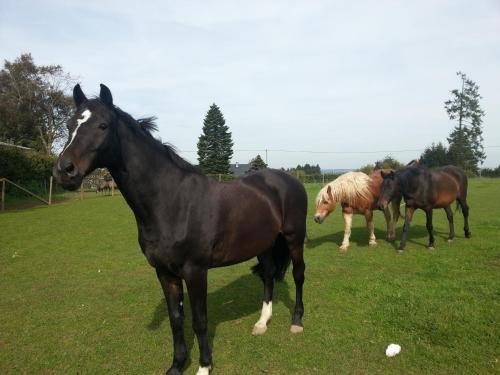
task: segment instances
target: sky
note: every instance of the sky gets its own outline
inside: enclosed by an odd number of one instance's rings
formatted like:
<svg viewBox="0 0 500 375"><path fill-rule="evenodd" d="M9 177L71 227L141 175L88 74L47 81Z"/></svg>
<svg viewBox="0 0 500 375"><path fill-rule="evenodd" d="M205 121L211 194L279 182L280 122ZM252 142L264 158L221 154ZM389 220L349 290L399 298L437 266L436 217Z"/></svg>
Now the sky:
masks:
<svg viewBox="0 0 500 375"><path fill-rule="evenodd" d="M42 1L0 0L0 59L12 61L22 53L30 52L38 65L58 64L77 79L88 96L98 94L100 82L111 88L115 104L136 117L154 115L158 117L159 137L175 146L184 158L197 164L196 146L206 113L213 102L219 106L232 133L234 148L233 162L246 163L259 153L273 167L292 167L298 164L318 164L323 168L356 168L390 155L404 162L417 158L426 146L445 139L454 125L447 117L443 104L450 96L450 91L461 86L456 71L463 71L480 86L481 105L485 112L483 137L487 158L483 166L492 167L500 165L500 0L464 1L269 1L160 1L48 0Z"/></svg>

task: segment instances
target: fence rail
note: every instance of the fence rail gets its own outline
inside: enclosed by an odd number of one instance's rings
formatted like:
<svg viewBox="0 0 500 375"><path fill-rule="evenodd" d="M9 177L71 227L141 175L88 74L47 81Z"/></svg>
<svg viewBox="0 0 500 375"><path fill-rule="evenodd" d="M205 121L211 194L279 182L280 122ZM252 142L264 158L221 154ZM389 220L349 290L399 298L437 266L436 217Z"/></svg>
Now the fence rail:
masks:
<svg viewBox="0 0 500 375"><path fill-rule="evenodd" d="M47 205L52 205L53 189L54 185L52 175L49 179L48 198L46 199L22 186L6 178L0 178L1 190L1 205L0 210L5 211L5 205L6 185L9 184L31 196L43 203ZM84 178L80 187L76 192L80 199L84 199L85 193L96 191L100 180L106 180L111 179L111 177L106 169L99 169ZM294 171L295 172L287 172L298 179L303 183L322 183L324 184L332 180L338 176L338 174L306 174ZM221 182L232 180L243 177L235 174L209 174L208 177L214 180ZM109 192L111 196L115 195L115 189L114 184L111 184Z"/></svg>
<svg viewBox="0 0 500 375"><path fill-rule="evenodd" d="M8 183L40 201L50 206L52 202L52 196L53 178L51 175L49 181L49 194L47 200L34 193L23 187L6 178L0 178L1 186L2 186L1 193L1 197L0 210L3 211L5 210L5 200L6 184Z"/></svg>

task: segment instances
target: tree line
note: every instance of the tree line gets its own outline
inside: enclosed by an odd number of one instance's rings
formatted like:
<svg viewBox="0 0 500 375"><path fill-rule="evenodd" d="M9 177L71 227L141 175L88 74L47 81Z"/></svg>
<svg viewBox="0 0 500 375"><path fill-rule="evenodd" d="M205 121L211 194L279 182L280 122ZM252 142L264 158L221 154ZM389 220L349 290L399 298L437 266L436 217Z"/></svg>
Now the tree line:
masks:
<svg viewBox="0 0 500 375"><path fill-rule="evenodd" d="M67 130L65 125L71 115L73 107L70 92L77 80L59 65L36 65L30 53L23 54L12 62L5 60L3 68L0 72L0 141L30 148L50 156L67 140ZM483 146L482 125L485 114L480 105L479 86L463 73L459 72L460 88L451 91L451 98L444 102L444 107L450 120L455 124L447 139L447 146L442 140L428 146L420 157L421 164L432 167L450 164L457 165L470 174L478 174L485 157ZM210 107L204 119L202 131L197 143L198 167L207 174L230 174L230 162L233 155L233 142L231 133L220 108L214 103ZM403 164L389 156L384 159L362 167L361 170L368 172L378 168L400 168ZM309 175L321 174L321 169L319 165L304 164L288 170L290 173ZM268 167L260 155L256 155L250 162L250 172ZM485 175L494 175L499 168L485 170Z"/></svg>

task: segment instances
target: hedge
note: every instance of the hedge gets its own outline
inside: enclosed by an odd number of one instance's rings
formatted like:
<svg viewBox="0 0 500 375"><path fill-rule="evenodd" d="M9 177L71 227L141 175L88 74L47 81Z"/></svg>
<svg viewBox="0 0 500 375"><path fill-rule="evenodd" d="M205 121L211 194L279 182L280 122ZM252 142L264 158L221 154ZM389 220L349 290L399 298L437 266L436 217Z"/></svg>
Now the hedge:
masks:
<svg viewBox="0 0 500 375"><path fill-rule="evenodd" d="M42 192L46 190L48 181L52 173L52 168L55 158L51 156L39 152L0 145L0 176L8 179L36 192Z"/></svg>

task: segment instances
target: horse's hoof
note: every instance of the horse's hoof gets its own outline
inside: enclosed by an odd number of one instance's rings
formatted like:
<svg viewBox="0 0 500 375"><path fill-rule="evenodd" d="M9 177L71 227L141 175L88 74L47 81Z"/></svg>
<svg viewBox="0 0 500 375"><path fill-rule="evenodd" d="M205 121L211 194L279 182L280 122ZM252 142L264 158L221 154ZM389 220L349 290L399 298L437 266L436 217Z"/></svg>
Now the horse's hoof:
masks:
<svg viewBox="0 0 500 375"><path fill-rule="evenodd" d="M254 325L252 332L252 335L256 336L258 335L262 335L267 331L267 327L266 325L262 326L258 325Z"/></svg>
<svg viewBox="0 0 500 375"><path fill-rule="evenodd" d="M304 329L303 326L295 325L291 325L290 330L291 333L295 334L302 333Z"/></svg>
<svg viewBox="0 0 500 375"><path fill-rule="evenodd" d="M435 250L435 247L432 245L430 245L426 247L430 250Z"/></svg>
<svg viewBox="0 0 500 375"><path fill-rule="evenodd" d="M471 233L466 233L465 236L466 238L470 238L471 237Z"/></svg>
<svg viewBox="0 0 500 375"><path fill-rule="evenodd" d="M211 366L204 367L200 366L196 374L197 375L209 375L211 367Z"/></svg>
<svg viewBox="0 0 500 375"><path fill-rule="evenodd" d="M404 249L397 249L397 253L401 254L404 253Z"/></svg>
<svg viewBox="0 0 500 375"><path fill-rule="evenodd" d="M377 242L375 241L370 241L369 244L370 248L371 246L372 248L377 246Z"/></svg>
<svg viewBox="0 0 500 375"><path fill-rule="evenodd" d="M340 252L347 252L348 248L349 247L345 245L341 245L339 248Z"/></svg>
<svg viewBox="0 0 500 375"><path fill-rule="evenodd" d="M171 367L173 368L168 369L166 373L166 375L182 375L182 371L176 368L175 368Z"/></svg>
<svg viewBox="0 0 500 375"><path fill-rule="evenodd" d="M453 242L453 238L448 238L447 241L448 243L452 243Z"/></svg>

